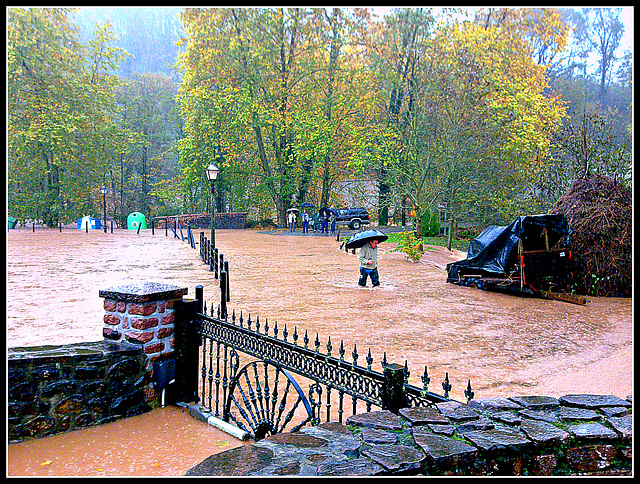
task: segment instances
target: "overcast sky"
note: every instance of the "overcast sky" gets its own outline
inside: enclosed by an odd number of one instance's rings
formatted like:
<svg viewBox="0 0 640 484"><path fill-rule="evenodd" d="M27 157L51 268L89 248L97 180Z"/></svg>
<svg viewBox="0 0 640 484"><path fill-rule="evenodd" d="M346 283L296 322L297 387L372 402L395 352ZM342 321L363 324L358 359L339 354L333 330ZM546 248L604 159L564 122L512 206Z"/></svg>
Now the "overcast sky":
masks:
<svg viewBox="0 0 640 484"><path fill-rule="evenodd" d="M633 46L633 37L634 30L633 13L634 7L624 7L612 6L606 8L622 8L622 12L620 18L625 27L624 37L621 40L620 49L617 55L621 55L621 51ZM392 8L406 8L399 6L392 7L372 7L381 18L386 14L390 12ZM581 8L585 8L587 7L574 6L575 9ZM460 7L463 8L467 8L471 9L476 7ZM565 7L554 7L557 8L567 8ZM429 7L432 8L441 8L439 7ZM547 8L555 8L551 6ZM413 7L405 7L409 9ZM538 7L530 7L534 9Z"/></svg>

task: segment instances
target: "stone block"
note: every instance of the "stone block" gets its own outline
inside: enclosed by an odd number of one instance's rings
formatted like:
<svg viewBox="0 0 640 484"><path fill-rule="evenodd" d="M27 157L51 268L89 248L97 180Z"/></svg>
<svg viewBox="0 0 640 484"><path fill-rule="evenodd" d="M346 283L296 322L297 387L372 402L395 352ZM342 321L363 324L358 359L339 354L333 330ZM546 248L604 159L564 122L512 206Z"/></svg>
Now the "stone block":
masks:
<svg viewBox="0 0 640 484"><path fill-rule="evenodd" d="M406 419L413 425L436 424L448 424L449 420L436 408L426 407L416 407L414 408L404 408L399 410L399 414Z"/></svg>
<svg viewBox="0 0 640 484"><path fill-rule="evenodd" d="M362 438L364 442L371 444L396 444L397 442L398 435L390 432L374 429L364 428L362 432Z"/></svg>
<svg viewBox="0 0 640 484"><path fill-rule="evenodd" d="M569 433L552 424L547 422L527 419L522 421L520 428L527 437L533 441L538 443L561 442L568 440L571 436Z"/></svg>
<svg viewBox="0 0 640 484"><path fill-rule="evenodd" d="M584 408L568 407L560 407L558 413L558 417L563 421L570 421L574 420L583 421L591 421L600 419L600 415L593 410Z"/></svg>
<svg viewBox="0 0 640 484"><path fill-rule="evenodd" d="M85 402L83 396L78 394L74 394L66 397L61 400L56 407L56 413L60 414L77 413L85 408Z"/></svg>
<svg viewBox="0 0 640 484"><path fill-rule="evenodd" d="M362 454L382 466L388 471L392 473L402 472L420 468L422 462L426 456L420 449L405 445L375 445L370 448L362 451Z"/></svg>
<svg viewBox="0 0 640 484"><path fill-rule="evenodd" d="M503 450L514 451L520 451L523 447L530 446L532 442L518 431L504 428L486 430L473 430L461 433L465 438L472 442L472 444L482 450L487 451Z"/></svg>
<svg viewBox="0 0 640 484"><path fill-rule="evenodd" d="M394 414L387 410L382 410L380 411L375 411L353 415L347 418L346 423L348 425L378 429L383 430L402 430L402 422L399 416Z"/></svg>
<svg viewBox="0 0 640 484"><path fill-rule="evenodd" d="M525 408L536 410L551 409L559 407L560 403L557 398L546 396L516 396L509 399L516 403Z"/></svg>
<svg viewBox="0 0 640 484"><path fill-rule="evenodd" d="M631 403L629 401L621 399L615 396L611 395L576 394L561 396L559 401L562 405L569 406L586 408L590 408L592 409L602 407L631 407Z"/></svg>
<svg viewBox="0 0 640 484"><path fill-rule="evenodd" d="M481 411L493 411L516 410L521 408L521 406L516 400L503 397L489 397L485 398L481 398L472 400L468 403L470 407Z"/></svg>
<svg viewBox="0 0 640 484"><path fill-rule="evenodd" d="M443 466L448 468L459 464L477 455L478 451L475 447L463 441L449 438L443 435L431 433L420 427L415 427L411 430L415 442L425 453L429 460L430 464L438 466Z"/></svg>
<svg viewBox="0 0 640 484"><path fill-rule="evenodd" d="M336 460L326 461L317 467L317 472L316 470L318 476L373 476L381 474L385 469L380 465L367 458L358 458L354 459Z"/></svg>
<svg viewBox="0 0 640 484"><path fill-rule="evenodd" d="M627 415L620 417L613 417L609 418L609 422L617 433L622 437L629 440L632 436L633 426L633 420L631 415Z"/></svg>
<svg viewBox="0 0 640 484"><path fill-rule="evenodd" d="M247 476L266 467L271 464L274 457L274 452L270 449L253 445L246 445L218 454L212 455L199 464L193 467L187 471L186 476Z"/></svg>
<svg viewBox="0 0 640 484"><path fill-rule="evenodd" d="M600 423L585 423L571 426L570 425L567 429L572 435L578 438L591 439L607 439L616 438L617 434L612 430L611 430Z"/></svg>

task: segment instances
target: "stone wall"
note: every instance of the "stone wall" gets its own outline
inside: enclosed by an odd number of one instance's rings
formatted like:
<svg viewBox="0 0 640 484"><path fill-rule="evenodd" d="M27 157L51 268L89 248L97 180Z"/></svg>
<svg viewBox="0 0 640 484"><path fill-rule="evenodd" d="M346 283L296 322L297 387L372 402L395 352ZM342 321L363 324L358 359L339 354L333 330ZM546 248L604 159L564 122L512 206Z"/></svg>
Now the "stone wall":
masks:
<svg viewBox="0 0 640 484"><path fill-rule="evenodd" d="M304 428L296 433L286 433L268 437L260 441L211 456L187 472L188 476L238 476L255 475L266 476L287 475L310 476L458 475L473 476L502 475L631 475L632 451L632 423L631 396L624 400L612 396L594 395L568 395L559 399L537 396L472 400L468 405L457 402L444 402L432 408L401 409L399 416L387 411L376 411L349 417L345 425L335 422Z"/></svg>
<svg viewBox="0 0 640 484"><path fill-rule="evenodd" d="M94 342L68 345L25 348L12 348L8 350L8 432L9 442L15 442L113 421L117 419L142 413L151 409L153 404L146 391L151 380L151 369L149 361L142 348L125 343Z"/></svg>
<svg viewBox="0 0 640 484"><path fill-rule="evenodd" d="M166 220L169 224L169 228L173 228L173 225L176 220L185 230L188 225L193 229L210 229L211 225L211 217L210 213L204 213L200 214L184 214L176 216L160 217L154 217L154 224L157 229L165 229ZM215 213L215 223L216 229L241 229L246 228L248 212L230 212L226 213Z"/></svg>
<svg viewBox="0 0 640 484"><path fill-rule="evenodd" d="M8 350L8 422L10 442L39 437L104 423L145 412L163 403L162 394L175 375L175 338L176 306L188 292L187 288L152 282L139 282L100 290L99 295L104 298L103 341L99 342L29 348L12 348Z"/></svg>

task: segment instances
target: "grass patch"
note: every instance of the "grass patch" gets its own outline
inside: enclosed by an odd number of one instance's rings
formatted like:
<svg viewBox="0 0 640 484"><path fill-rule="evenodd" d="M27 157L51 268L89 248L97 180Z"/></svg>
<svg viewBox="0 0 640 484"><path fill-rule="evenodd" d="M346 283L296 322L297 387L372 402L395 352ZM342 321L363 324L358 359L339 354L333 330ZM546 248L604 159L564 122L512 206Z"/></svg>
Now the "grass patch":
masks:
<svg viewBox="0 0 640 484"><path fill-rule="evenodd" d="M447 247L447 239L442 236L437 236L435 237L423 237L422 239L423 245L430 245L434 246ZM463 239L465 240L452 240L452 249L454 249L466 252L468 248L470 240ZM394 232L387 234L388 238L386 242L393 243L400 243L402 239L402 232Z"/></svg>

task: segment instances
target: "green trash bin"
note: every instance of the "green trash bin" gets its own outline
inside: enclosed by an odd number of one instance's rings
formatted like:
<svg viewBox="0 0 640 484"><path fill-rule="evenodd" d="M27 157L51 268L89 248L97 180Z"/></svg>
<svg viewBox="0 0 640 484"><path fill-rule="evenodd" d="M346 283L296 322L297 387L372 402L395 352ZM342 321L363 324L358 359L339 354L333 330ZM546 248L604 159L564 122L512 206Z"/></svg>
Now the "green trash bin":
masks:
<svg viewBox="0 0 640 484"><path fill-rule="evenodd" d="M127 228L130 230L147 229L147 224L145 216L139 212L134 212L128 215L127 222Z"/></svg>
<svg viewBox="0 0 640 484"><path fill-rule="evenodd" d="M13 217L8 217L8 229L14 229L17 223L18 219L17 219Z"/></svg>

